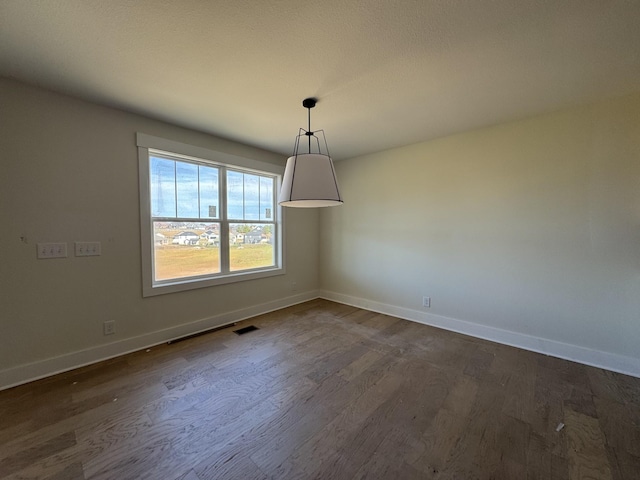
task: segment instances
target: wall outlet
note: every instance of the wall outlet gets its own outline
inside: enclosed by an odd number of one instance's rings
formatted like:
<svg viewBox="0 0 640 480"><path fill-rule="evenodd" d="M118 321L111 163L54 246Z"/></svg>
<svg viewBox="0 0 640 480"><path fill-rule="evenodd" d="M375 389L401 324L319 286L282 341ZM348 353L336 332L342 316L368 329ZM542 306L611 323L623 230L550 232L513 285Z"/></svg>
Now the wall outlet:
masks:
<svg viewBox="0 0 640 480"><path fill-rule="evenodd" d="M428 308L430 308L431 304L431 298L427 296L423 296L423 300L422 303L423 307Z"/></svg>
<svg viewBox="0 0 640 480"><path fill-rule="evenodd" d="M37 259L62 258L67 258L67 243L37 243Z"/></svg>
<svg viewBox="0 0 640 480"><path fill-rule="evenodd" d="M297 292L298 290L298 286L296 281L292 281L291 284L291 291L293 292Z"/></svg>
<svg viewBox="0 0 640 480"><path fill-rule="evenodd" d="M115 321L111 320L113 321L105 321L103 324L103 334L106 335L110 335L115 334Z"/></svg>

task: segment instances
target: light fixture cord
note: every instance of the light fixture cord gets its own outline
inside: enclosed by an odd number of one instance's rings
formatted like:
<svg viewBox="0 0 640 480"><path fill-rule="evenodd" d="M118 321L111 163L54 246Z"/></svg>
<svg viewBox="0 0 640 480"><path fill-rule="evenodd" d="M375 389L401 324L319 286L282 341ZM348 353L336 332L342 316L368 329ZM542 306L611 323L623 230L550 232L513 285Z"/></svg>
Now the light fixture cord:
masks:
<svg viewBox="0 0 640 480"><path fill-rule="evenodd" d="M312 108L308 107L308 134L309 150L309 154L311 154L311 137L310 118L310 113L311 109Z"/></svg>

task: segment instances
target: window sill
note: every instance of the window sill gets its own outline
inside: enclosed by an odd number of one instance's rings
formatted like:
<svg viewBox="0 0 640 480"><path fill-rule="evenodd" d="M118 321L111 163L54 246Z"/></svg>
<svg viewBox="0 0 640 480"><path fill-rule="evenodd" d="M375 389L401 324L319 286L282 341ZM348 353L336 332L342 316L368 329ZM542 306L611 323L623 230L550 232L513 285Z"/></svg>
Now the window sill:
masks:
<svg viewBox="0 0 640 480"><path fill-rule="evenodd" d="M255 271L238 272L219 277L215 277L177 280L159 284L149 287L145 286L143 289L143 297L148 297L203 288L252 280L271 277L286 274L285 269L280 267L272 267L274 268Z"/></svg>

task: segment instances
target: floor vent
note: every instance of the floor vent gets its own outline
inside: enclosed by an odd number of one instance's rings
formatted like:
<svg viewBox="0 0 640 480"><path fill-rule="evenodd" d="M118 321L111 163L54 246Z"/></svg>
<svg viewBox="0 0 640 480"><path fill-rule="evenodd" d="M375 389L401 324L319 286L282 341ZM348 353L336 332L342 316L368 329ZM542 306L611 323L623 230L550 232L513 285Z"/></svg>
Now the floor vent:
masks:
<svg viewBox="0 0 640 480"><path fill-rule="evenodd" d="M245 327L233 331L238 335L240 335L248 333L252 331L258 330L258 327L256 327L252 325Z"/></svg>
<svg viewBox="0 0 640 480"><path fill-rule="evenodd" d="M216 331L235 326L238 324L234 322L234 323L229 324L199 332L194 334L187 335L179 338L168 341L167 344L172 344L176 343L197 337L203 335L215 332Z"/></svg>

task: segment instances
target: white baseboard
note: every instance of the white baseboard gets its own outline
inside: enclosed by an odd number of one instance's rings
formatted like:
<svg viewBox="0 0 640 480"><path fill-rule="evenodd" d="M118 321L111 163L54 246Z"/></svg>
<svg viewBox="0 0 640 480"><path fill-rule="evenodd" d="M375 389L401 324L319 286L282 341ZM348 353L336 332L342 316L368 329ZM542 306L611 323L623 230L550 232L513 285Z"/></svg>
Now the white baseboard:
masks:
<svg viewBox="0 0 640 480"><path fill-rule="evenodd" d="M0 390L5 389L35 380L46 377L150 347L186 336L247 319L259 315L314 299L319 297L319 292L315 290L229 312L146 334L50 358L6 369L0 371Z"/></svg>
<svg viewBox="0 0 640 480"><path fill-rule="evenodd" d="M461 320L382 303L329 291L309 291L300 294L202 319L196 321L134 337L6 369L0 371L0 390L8 388L150 347L192 334L237 322L256 316L317 298L321 298L412 321L511 346L629 375L640 378L640 359L591 349L579 346L541 338Z"/></svg>
<svg viewBox="0 0 640 480"><path fill-rule="evenodd" d="M329 300L400 318L483 339L592 366L640 378L640 359L597 350L501 329L475 323L391 305L329 291L320 291L320 297Z"/></svg>

